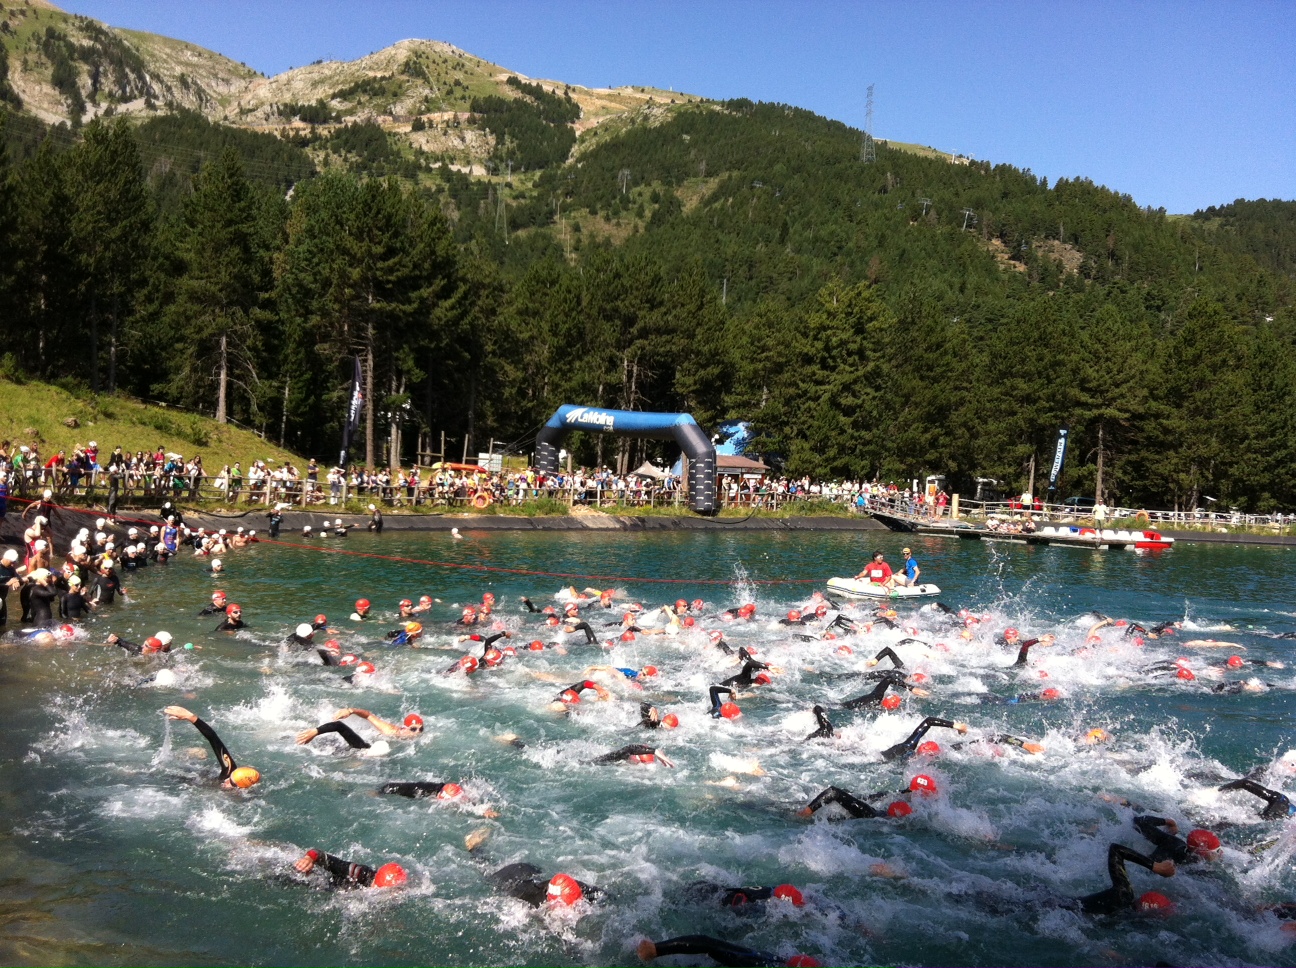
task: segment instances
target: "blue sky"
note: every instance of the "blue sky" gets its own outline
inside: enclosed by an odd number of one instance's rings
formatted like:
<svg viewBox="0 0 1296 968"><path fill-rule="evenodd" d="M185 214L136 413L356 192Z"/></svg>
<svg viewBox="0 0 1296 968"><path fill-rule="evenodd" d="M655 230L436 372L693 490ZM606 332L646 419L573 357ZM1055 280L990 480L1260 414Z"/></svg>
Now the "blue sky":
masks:
<svg viewBox="0 0 1296 968"><path fill-rule="evenodd" d="M409 36L439 39L529 76L595 86L645 84L718 98L739 97L789 103L862 126L867 84L875 84L874 134L1029 168L1051 179L1081 175L1133 196L1137 202L1179 213L1243 197L1296 198L1296 2L1269 2L1063 2L909 0L884 3L669 0L658 2L370 0L329 0L64 0L59 6L124 27L153 31L204 45L271 75L319 58L353 59Z"/></svg>

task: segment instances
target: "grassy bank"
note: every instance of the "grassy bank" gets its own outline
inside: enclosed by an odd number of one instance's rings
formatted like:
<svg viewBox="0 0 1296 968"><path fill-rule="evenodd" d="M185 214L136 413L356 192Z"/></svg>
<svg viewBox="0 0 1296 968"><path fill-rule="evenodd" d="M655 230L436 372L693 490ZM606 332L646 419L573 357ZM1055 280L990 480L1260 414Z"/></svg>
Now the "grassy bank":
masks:
<svg viewBox="0 0 1296 968"><path fill-rule="evenodd" d="M145 404L120 395L76 394L48 384L14 382L0 378L0 437L16 445L35 443L45 460L61 449L70 456L74 448L94 440L99 444L101 464L117 445L129 452L158 448L188 456L201 455L208 474L218 473L224 464L241 461L245 469L256 459L279 462L289 459L302 468L306 461L246 430L216 423L213 419L160 406ZM75 427L65 424L69 419L77 421Z"/></svg>

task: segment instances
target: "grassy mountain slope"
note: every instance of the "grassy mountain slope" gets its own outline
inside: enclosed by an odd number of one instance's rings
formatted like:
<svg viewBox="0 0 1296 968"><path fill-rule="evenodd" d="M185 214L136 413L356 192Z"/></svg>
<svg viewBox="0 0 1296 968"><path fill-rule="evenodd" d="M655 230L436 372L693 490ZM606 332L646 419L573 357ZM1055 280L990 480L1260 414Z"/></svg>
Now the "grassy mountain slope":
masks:
<svg viewBox="0 0 1296 968"><path fill-rule="evenodd" d="M124 396L104 396L76 395L52 385L37 383L16 383L0 378L0 438L16 444L37 444L45 459L61 449L70 455L74 447L95 440L105 458L117 445L130 452L158 447L190 456L200 454L209 473L218 473L224 464L241 461L245 469L256 459L280 462L288 459L300 464L300 459L249 431L230 425L220 425L210 418L140 402ZM80 426L69 428L63 421L74 417Z"/></svg>

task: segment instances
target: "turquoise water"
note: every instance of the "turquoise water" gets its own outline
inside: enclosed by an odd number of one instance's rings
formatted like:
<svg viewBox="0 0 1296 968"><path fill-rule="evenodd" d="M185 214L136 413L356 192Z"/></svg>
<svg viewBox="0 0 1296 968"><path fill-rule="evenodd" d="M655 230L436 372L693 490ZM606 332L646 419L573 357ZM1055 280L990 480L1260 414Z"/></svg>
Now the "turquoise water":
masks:
<svg viewBox="0 0 1296 968"><path fill-rule="evenodd" d="M1285 824L1260 822L1255 798L1214 791L1219 781L1264 765L1267 786L1296 788L1290 668L1262 672L1276 688L1262 694L1213 695L1209 668L1232 654L1283 659L1291 643L1262 635L1296 630L1296 590L1287 549L1183 546L1158 557L920 539L910 543L944 601L985 618L970 642L917 606L902 606L900 619L929 644L897 647L909 666L930 675L932 694L892 713L831 711L840 738L808 744L812 704L856 696L871 685L849 678L875 650L908 634L876 627L839 656L836 643L800 643L772 621L823 584L757 584L761 580L854 574L875 544L898 561L899 537L833 533L468 534L463 542L444 536L360 536L307 548L264 545L230 556L223 586L253 627L235 638L210 634L214 620L194 618L215 584L191 559L128 580L132 600L91 625L89 639L69 647L0 649L3 935L4 963L141 964L634 964L637 940L703 932L787 956L804 951L829 964L1294 963L1288 935L1258 905L1296 898L1296 840ZM467 678L439 674L463 653L448 622L489 589L518 643L546 635L516 604L523 593L544 605L567 580L323 552L331 548L416 559L585 575L685 579L680 584L616 583L631 601L706 600L702 628L724 628L731 644L751 644L783 671L728 723L706 716L706 687L737 668L699 635L642 637L608 651L570 638L568 654L522 652L500 669ZM1160 890L1177 902L1174 917L1088 918L1032 905L1033 897L1085 894L1106 887L1105 848L1115 839L1145 850L1125 811L1102 796L1125 796L1164 816L1220 830L1227 847L1223 863L1165 880L1133 868L1135 891ZM483 874L515 860L566 872L611 892L604 904L548 914L492 892ZM921 769L942 788L905 820L801 821L792 812L830 783L861 794L900 789ZM352 704L393 720L419 710L428 735L375 758L346 753L331 737L300 748L292 737ZM332 892L292 882L285 870L309 846L373 865L396 859L412 874L401 892ZM932 731L943 753L920 763L883 763L878 755L930 713L970 722L972 737L1010 731L1047 747L1039 757L981 742L952 751L949 731ZM364 688L277 646L293 625L325 611L346 647L375 661L379 673ZM662 670L643 692L608 679L614 701L584 703L565 720L546 708L556 692L594 664L640 667L651 662ZM728 885L795 883L808 904L740 913L684 900L682 887L701 878ZM164 721L160 708L178 701L211 722L241 763L260 768L265 780L247 794L219 791L210 754L191 725ZM137 640L162 628L203 648L164 660L178 679L172 687L143 682L159 665L91 644L111 630ZM392 649L381 641L401 597L437 596L425 650ZM1180 635L1135 646L1116 630L1084 649L1092 609L1144 623L1183 619ZM989 639L1007 624L1059 636L1022 677L1007 672L1013 656ZM370 795L382 781L456 780L472 797L454 805ZM581 764L631 741L659 744L677 768ZM678 731L650 733L636 728L640 698L681 717ZM1151 682L1138 669L1186 655L1201 678ZM982 705L979 699L1041 689L1062 689L1058 704ZM756 601L758 622L721 626L718 609ZM358 595L372 599L381 618L360 628L344 619ZM1112 744L1094 749L1076 741L1091 726L1111 731ZM462 839L481 827L492 834L473 856ZM1227 640L1235 649L1185 647L1192 638ZM881 861L905 877L876 876ZM595 628L621 614L596 613Z"/></svg>

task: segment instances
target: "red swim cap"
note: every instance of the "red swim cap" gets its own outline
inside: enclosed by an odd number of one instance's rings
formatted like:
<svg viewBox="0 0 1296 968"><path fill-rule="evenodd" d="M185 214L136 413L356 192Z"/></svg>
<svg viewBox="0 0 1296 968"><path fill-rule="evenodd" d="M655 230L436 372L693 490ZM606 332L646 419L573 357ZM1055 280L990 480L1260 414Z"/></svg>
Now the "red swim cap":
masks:
<svg viewBox="0 0 1296 968"><path fill-rule="evenodd" d="M787 884L783 884L773 888L772 897L790 901L794 906L799 907L804 906L805 902L801 891L793 885Z"/></svg>
<svg viewBox="0 0 1296 968"><path fill-rule="evenodd" d="M769 685L772 681L771 677L765 672L760 672L753 680L754 684L763 685Z"/></svg>
<svg viewBox="0 0 1296 968"><path fill-rule="evenodd" d="M550 615L546 620L546 625L551 627L555 627L559 625L560 621L556 615Z"/></svg>
<svg viewBox="0 0 1296 968"><path fill-rule="evenodd" d="M458 666L467 674L471 674L477 670L478 666L478 662L476 658L472 656L462 656L458 662Z"/></svg>
<svg viewBox="0 0 1296 968"><path fill-rule="evenodd" d="M357 664L356 669L358 673L371 674L376 673L376 667L370 662L364 661Z"/></svg>
<svg viewBox="0 0 1296 968"><path fill-rule="evenodd" d="M450 799L463 795L463 790L461 786L452 782L448 782L443 785L441 789L437 794L437 799Z"/></svg>
<svg viewBox="0 0 1296 968"><path fill-rule="evenodd" d="M408 879L406 871L399 865L395 863L388 863L380 867L375 874L373 882L373 887L386 888L404 885Z"/></svg>
<svg viewBox="0 0 1296 968"><path fill-rule="evenodd" d="M793 609L788 611L787 615L787 619L793 622L800 621L802 617L801 612L798 610Z"/></svg>
<svg viewBox="0 0 1296 968"><path fill-rule="evenodd" d="M552 904L573 905L583 898L583 891L579 884L572 878L564 873L558 873L550 879L547 889L547 901Z"/></svg>
<svg viewBox="0 0 1296 968"><path fill-rule="evenodd" d="M916 683L922 683L927 681L928 677L925 673L919 672L914 672L910 678Z"/></svg>
<svg viewBox="0 0 1296 968"><path fill-rule="evenodd" d="M692 601L691 606L692 610L697 611L702 611L704 607L704 601L701 599L696 599Z"/></svg>
<svg viewBox="0 0 1296 968"><path fill-rule="evenodd" d="M227 595L223 590L218 590L213 592L211 597L214 602L220 601L226 599Z"/></svg>
<svg viewBox="0 0 1296 968"><path fill-rule="evenodd" d="M1005 638L1014 637L1018 637L1019 633L1018 629L1014 627L1006 627L1003 634Z"/></svg>
<svg viewBox="0 0 1296 968"><path fill-rule="evenodd" d="M685 615L681 621L681 625L686 628L691 628L695 626L695 619L691 616Z"/></svg>
<svg viewBox="0 0 1296 968"><path fill-rule="evenodd" d="M1188 846L1199 854L1209 854L1221 848L1221 841L1213 832L1203 829L1194 829L1187 837Z"/></svg>
<svg viewBox="0 0 1296 968"><path fill-rule="evenodd" d="M655 754L651 753L644 754L632 754L629 758L629 763L648 765L655 763Z"/></svg>
<svg viewBox="0 0 1296 968"><path fill-rule="evenodd" d="M355 608L358 610L368 609L370 606L370 600L362 598L356 601Z"/></svg>
<svg viewBox="0 0 1296 968"><path fill-rule="evenodd" d="M162 647L161 641L155 637L151 636L146 638L143 644L145 652L156 652L161 651Z"/></svg>
<svg viewBox="0 0 1296 968"><path fill-rule="evenodd" d="M1061 698L1061 693L1057 688L1049 687L1044 690L1041 694L1041 698L1052 701Z"/></svg>
<svg viewBox="0 0 1296 968"><path fill-rule="evenodd" d="M658 673L658 668L652 665L647 665L641 670L641 674L645 676L656 676Z"/></svg>
<svg viewBox="0 0 1296 968"><path fill-rule="evenodd" d="M226 614L241 614L241 606L236 603L230 603L225 607Z"/></svg>
<svg viewBox="0 0 1296 968"><path fill-rule="evenodd" d="M559 694L559 701L569 704L580 703L580 695L574 690L568 689Z"/></svg>
<svg viewBox="0 0 1296 968"><path fill-rule="evenodd" d="M412 727L416 725L420 727L424 726L424 721L421 716L415 713L411 713L404 718L403 725L406 727Z"/></svg>
<svg viewBox="0 0 1296 968"><path fill-rule="evenodd" d="M939 754L941 750L937 743L929 740L922 743L918 746L916 751L918 755L931 756L935 756Z"/></svg>
<svg viewBox="0 0 1296 968"><path fill-rule="evenodd" d="M539 651L544 649L544 644L538 640L534 640L528 646L529 650L534 651Z"/></svg>
<svg viewBox="0 0 1296 968"><path fill-rule="evenodd" d="M732 720L741 717L742 713L740 709L736 703L730 701L722 704L720 708L720 714L723 718Z"/></svg>
<svg viewBox="0 0 1296 968"><path fill-rule="evenodd" d="M790 968L819 968L821 963L811 956L803 954L797 954L788 959L786 965Z"/></svg>
<svg viewBox="0 0 1296 968"><path fill-rule="evenodd" d="M1195 675L1188 667L1180 667L1177 672L1177 678L1188 681L1192 681L1196 679Z"/></svg>
<svg viewBox="0 0 1296 968"><path fill-rule="evenodd" d="M935 781L930 776L923 774L917 774L911 780L909 786L910 792L917 792L926 795L934 795L939 791Z"/></svg>
<svg viewBox="0 0 1296 968"><path fill-rule="evenodd" d="M892 694L884 697L881 701L882 708L892 711L899 708L901 704L901 698L897 695Z"/></svg>
<svg viewBox="0 0 1296 968"><path fill-rule="evenodd" d="M620 640L624 642L634 642L636 637L633 631L627 630L620 635Z"/></svg>
<svg viewBox="0 0 1296 968"><path fill-rule="evenodd" d="M913 812L911 807L907 802L901 801L894 801L888 806L887 811L888 816L899 819L908 816Z"/></svg>
<svg viewBox="0 0 1296 968"><path fill-rule="evenodd" d="M1244 661L1239 655L1232 655L1227 661L1227 665L1231 668L1240 668L1244 665Z"/></svg>
<svg viewBox="0 0 1296 968"><path fill-rule="evenodd" d="M1173 913L1174 905L1169 898L1159 892L1149 891L1140 896L1137 903L1139 910L1145 912L1163 914L1167 915Z"/></svg>
<svg viewBox="0 0 1296 968"><path fill-rule="evenodd" d="M327 619L326 615L322 614L318 614L315 616L314 623L317 625L323 625L327 624Z"/></svg>
<svg viewBox="0 0 1296 968"><path fill-rule="evenodd" d="M482 596L483 602L488 602L492 603L497 599L494 593L487 591Z"/></svg>
<svg viewBox="0 0 1296 968"><path fill-rule="evenodd" d="M412 607L413 603L411 599L402 599L399 603L399 608L407 608Z"/></svg>
<svg viewBox="0 0 1296 968"><path fill-rule="evenodd" d="M331 653L336 654L340 654L340 643L333 639L329 639L324 644L324 648Z"/></svg>
<svg viewBox="0 0 1296 968"><path fill-rule="evenodd" d="M828 611L828 605L821 603L815 609L815 613L816 617L821 618L825 617Z"/></svg>
<svg viewBox="0 0 1296 968"><path fill-rule="evenodd" d="M675 607L677 611L683 611L687 610L688 606L688 602L683 599L678 599L675 603Z"/></svg>
<svg viewBox="0 0 1296 968"><path fill-rule="evenodd" d="M708 636L713 643L717 643L723 640L723 633L719 630L713 630L708 632Z"/></svg>
<svg viewBox="0 0 1296 968"><path fill-rule="evenodd" d="M419 601L420 605L425 605L430 606L433 602L432 598L427 595L421 596Z"/></svg>
<svg viewBox="0 0 1296 968"><path fill-rule="evenodd" d="M665 728L676 728L679 724L678 716L672 713L662 717L660 725Z"/></svg>
<svg viewBox="0 0 1296 968"><path fill-rule="evenodd" d="M848 656L853 654L853 649L848 644L841 644L835 651L837 655Z"/></svg>
<svg viewBox="0 0 1296 968"><path fill-rule="evenodd" d="M347 666L356 665L359 660L356 655L348 653L342 656L339 661L339 666Z"/></svg>
<svg viewBox="0 0 1296 968"><path fill-rule="evenodd" d="M749 617L755 614L756 610L756 605L753 603L746 603L740 607L739 612L740 616Z"/></svg>

